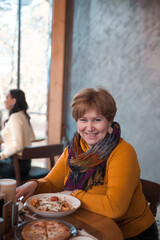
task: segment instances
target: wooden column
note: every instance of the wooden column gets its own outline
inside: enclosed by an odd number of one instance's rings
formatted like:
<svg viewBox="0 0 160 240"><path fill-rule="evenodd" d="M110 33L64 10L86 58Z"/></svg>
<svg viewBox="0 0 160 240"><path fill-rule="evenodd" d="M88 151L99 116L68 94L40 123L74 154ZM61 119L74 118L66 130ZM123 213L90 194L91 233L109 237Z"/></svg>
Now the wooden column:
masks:
<svg viewBox="0 0 160 240"><path fill-rule="evenodd" d="M66 15L66 1L68 0L54 0L53 3L53 9L52 30L51 51L51 55L50 78L49 90L48 107L48 144L53 144L62 142L61 141L62 119L63 88L64 70L64 66L65 44L65 37Z"/></svg>

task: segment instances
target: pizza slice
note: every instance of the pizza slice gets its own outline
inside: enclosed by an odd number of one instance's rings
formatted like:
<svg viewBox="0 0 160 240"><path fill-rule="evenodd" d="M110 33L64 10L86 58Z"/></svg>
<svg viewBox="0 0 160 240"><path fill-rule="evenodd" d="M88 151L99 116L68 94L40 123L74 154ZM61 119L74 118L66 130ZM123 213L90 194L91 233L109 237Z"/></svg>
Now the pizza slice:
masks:
<svg viewBox="0 0 160 240"><path fill-rule="evenodd" d="M57 221L46 221L46 233L47 231L48 240L67 240L71 237L71 233L69 227L62 223Z"/></svg>
<svg viewBox="0 0 160 240"><path fill-rule="evenodd" d="M39 221L34 221L29 223L23 228L22 232L22 236L24 240L47 240L46 227L46 220L37 220Z"/></svg>

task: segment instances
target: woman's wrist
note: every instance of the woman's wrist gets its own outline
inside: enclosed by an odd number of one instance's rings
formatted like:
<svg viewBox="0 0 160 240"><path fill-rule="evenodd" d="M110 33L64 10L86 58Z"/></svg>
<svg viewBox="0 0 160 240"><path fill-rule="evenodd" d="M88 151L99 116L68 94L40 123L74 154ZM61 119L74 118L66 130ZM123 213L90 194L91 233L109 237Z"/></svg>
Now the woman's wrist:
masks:
<svg viewBox="0 0 160 240"><path fill-rule="evenodd" d="M32 187L34 190L35 193L36 191L37 190L39 186L39 182L35 179L30 179L32 180L29 180L25 183L31 183L33 187Z"/></svg>
<svg viewBox="0 0 160 240"><path fill-rule="evenodd" d="M77 189L76 189L71 192L71 196L75 194L73 193L75 193L79 190Z"/></svg>
<svg viewBox="0 0 160 240"><path fill-rule="evenodd" d="M39 182L37 180L33 180L35 188L35 192L37 190L39 186Z"/></svg>

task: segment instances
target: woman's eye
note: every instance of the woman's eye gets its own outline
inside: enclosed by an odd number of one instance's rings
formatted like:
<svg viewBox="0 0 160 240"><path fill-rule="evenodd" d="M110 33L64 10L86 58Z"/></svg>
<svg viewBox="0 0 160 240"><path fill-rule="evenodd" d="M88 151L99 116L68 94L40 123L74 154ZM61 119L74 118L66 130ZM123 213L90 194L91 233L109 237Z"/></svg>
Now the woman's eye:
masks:
<svg viewBox="0 0 160 240"><path fill-rule="evenodd" d="M98 118L94 120L97 122L102 121L100 120L102 119Z"/></svg>
<svg viewBox="0 0 160 240"><path fill-rule="evenodd" d="M80 121L85 122L86 120L87 119L81 118Z"/></svg>

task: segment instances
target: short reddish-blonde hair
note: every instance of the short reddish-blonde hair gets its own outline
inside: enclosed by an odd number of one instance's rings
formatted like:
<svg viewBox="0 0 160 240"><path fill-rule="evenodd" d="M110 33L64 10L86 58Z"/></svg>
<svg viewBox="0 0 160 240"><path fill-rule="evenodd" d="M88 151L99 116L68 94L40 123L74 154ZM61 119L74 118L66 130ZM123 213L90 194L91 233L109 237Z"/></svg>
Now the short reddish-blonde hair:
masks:
<svg viewBox="0 0 160 240"><path fill-rule="evenodd" d="M106 118L109 122L112 122L115 116L117 110L116 103L113 97L112 96L106 89L102 88L87 88L82 90L74 96L72 103L72 115L73 117L76 121L84 115L86 111L91 110L89 109L94 109L100 114Z"/></svg>

